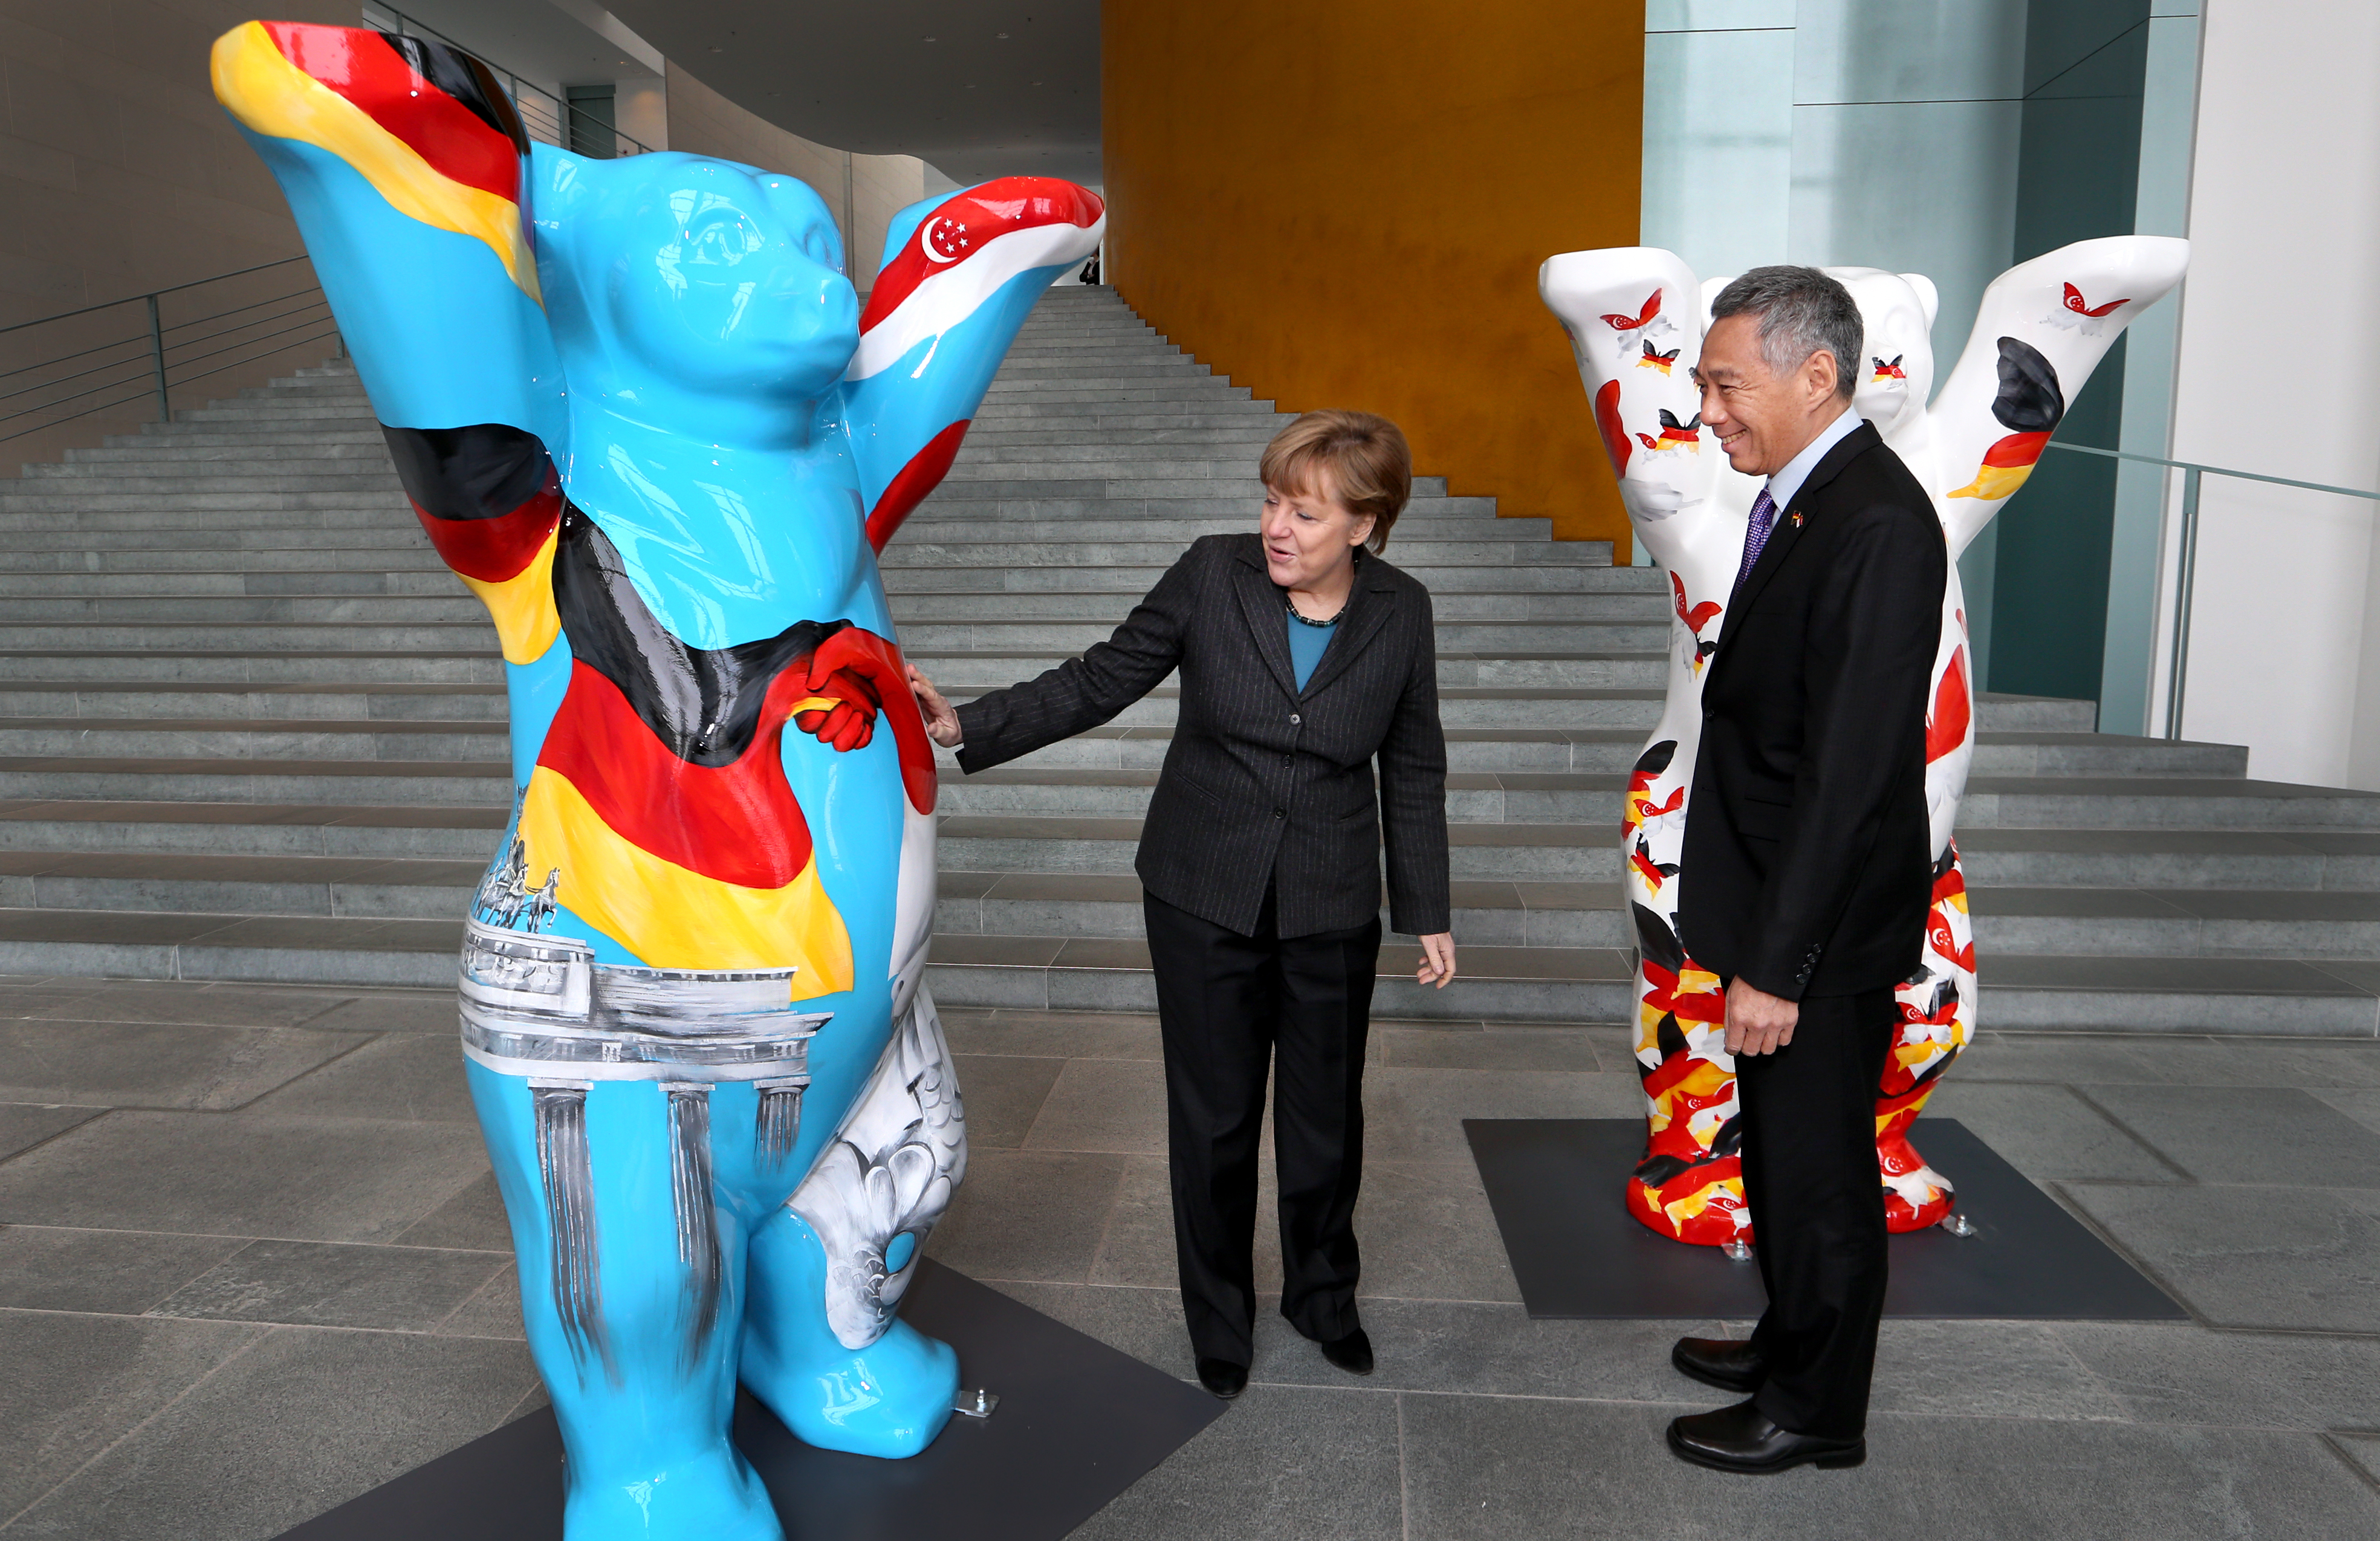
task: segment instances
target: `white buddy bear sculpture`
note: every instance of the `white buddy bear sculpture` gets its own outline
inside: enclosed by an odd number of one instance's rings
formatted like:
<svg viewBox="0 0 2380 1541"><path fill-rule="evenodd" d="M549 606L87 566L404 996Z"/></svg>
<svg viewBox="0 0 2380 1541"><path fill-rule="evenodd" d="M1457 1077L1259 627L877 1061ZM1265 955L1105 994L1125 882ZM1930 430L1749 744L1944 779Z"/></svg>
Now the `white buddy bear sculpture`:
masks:
<svg viewBox="0 0 2380 1541"><path fill-rule="evenodd" d="M1704 666L1717 645L1759 480L1734 471L1702 436L1694 371L1711 301L1727 279L1700 282L1678 256L1661 249L1626 248L1559 254L1541 266L1540 295L1566 329L1635 535L1668 575L1676 620L1665 710L1630 780L1623 818L1623 879L1638 937L1636 1055L1647 1099L1649 1143L1625 1191L1630 1211L1652 1229L1682 1241L1714 1245L1752 1239L1738 1157L1739 1114L1731 1057L1724 1050L1721 982L1683 953L1676 933L1682 839L1699 731ZM1825 269L1850 289L1866 322L1865 358L1838 361L1858 380L1853 404L1933 495L1952 559L1926 726L1926 786L1936 876L1923 965L1898 992L1902 1024L1877 1087L1877 1148L1890 1229L1902 1232L1942 1221L1954 1208L1953 1188L1909 1145L1908 1129L1974 1030L1977 984L1965 882L1951 833L1975 744L1973 673L1956 558L2029 475L2065 411L2126 324L2180 281L2188 258L2186 240L2122 236L2075 243L2008 270L1988 286L1965 350L1930 408L1937 289L1928 278L1866 268Z"/></svg>

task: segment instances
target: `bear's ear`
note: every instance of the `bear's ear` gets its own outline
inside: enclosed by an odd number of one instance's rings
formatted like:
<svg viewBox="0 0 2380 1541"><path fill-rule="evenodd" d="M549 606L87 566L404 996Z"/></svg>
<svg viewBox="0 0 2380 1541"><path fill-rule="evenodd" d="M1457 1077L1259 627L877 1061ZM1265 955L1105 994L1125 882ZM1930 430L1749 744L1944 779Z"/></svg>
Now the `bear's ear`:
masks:
<svg viewBox="0 0 2380 1541"><path fill-rule="evenodd" d="M1706 333L1710 324L1710 309L1716 298L1735 275L1721 275L1705 279L1702 283L1700 296L1704 329Z"/></svg>
<svg viewBox="0 0 2380 1541"><path fill-rule="evenodd" d="M1921 273L1904 273L1900 275L1916 293L1929 329L1938 315L1938 293L1935 284L1928 276Z"/></svg>

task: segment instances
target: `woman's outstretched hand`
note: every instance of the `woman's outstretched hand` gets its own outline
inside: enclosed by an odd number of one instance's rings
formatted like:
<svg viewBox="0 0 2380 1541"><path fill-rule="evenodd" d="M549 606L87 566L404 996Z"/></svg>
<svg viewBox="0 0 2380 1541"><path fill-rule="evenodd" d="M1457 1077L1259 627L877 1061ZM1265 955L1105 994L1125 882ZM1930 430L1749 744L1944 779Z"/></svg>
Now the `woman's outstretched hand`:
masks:
<svg viewBox="0 0 2380 1541"><path fill-rule="evenodd" d="M1439 933L1418 938L1424 951L1416 975L1417 982L1442 989L1457 975L1455 949L1451 933Z"/></svg>
<svg viewBox="0 0 2380 1541"><path fill-rule="evenodd" d="M962 741L962 732L954 710L928 677L913 664L907 667L908 681L917 699L928 734L937 746L946 748L955 748Z"/></svg>

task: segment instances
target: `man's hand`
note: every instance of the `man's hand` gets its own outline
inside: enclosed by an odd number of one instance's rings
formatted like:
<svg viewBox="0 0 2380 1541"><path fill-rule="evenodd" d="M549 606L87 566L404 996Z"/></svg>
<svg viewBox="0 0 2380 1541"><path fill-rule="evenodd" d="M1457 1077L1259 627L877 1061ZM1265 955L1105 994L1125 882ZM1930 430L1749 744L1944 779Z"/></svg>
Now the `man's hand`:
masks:
<svg viewBox="0 0 2380 1541"><path fill-rule="evenodd" d="M1441 990L1456 975L1455 948L1451 933L1439 933L1419 937L1423 953L1416 975L1417 983L1433 984Z"/></svg>
<svg viewBox="0 0 2380 1541"><path fill-rule="evenodd" d="M1759 1055L1772 1052L1791 1043L1798 1017L1798 1003L1761 990L1740 977L1730 982L1726 994L1725 1048L1731 1054Z"/></svg>
<svg viewBox="0 0 2380 1541"><path fill-rule="evenodd" d="M917 699L929 736L939 746L945 748L955 748L962 741L962 731L954 710L928 677L913 664L907 667L908 682Z"/></svg>

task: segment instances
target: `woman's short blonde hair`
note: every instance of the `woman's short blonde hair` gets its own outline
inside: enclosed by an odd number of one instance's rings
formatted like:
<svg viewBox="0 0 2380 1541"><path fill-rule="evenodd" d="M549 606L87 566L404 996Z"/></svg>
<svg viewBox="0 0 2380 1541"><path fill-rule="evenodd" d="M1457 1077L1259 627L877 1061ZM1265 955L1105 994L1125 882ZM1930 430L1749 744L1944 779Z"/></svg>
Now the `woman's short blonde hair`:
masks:
<svg viewBox="0 0 2380 1541"><path fill-rule="evenodd" d="M1356 516L1371 516L1376 522L1366 543L1376 553L1384 550L1393 525L1411 495L1412 466L1409 446L1401 430L1388 419L1366 412L1334 409L1305 412L1286 427L1267 446L1259 464L1259 477L1267 487L1288 493L1317 494L1328 491ZM1318 484L1318 472L1328 473L1328 487Z"/></svg>

